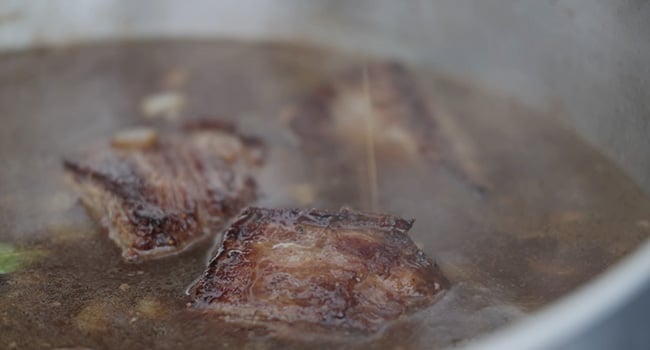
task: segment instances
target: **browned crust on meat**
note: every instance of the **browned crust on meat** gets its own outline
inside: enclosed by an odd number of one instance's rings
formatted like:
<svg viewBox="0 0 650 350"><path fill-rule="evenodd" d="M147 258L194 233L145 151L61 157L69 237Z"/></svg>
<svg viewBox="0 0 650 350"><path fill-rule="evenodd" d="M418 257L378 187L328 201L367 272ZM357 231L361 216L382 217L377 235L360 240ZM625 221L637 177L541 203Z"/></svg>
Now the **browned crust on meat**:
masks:
<svg viewBox="0 0 650 350"><path fill-rule="evenodd" d="M215 234L246 205L256 198L256 184L250 173L251 168L262 162L262 142L253 147L228 130L198 129L187 130L166 135L152 148L129 150L106 148L75 159L65 159L63 165L89 211L108 229L109 236L121 247L124 258L131 262L178 253L209 234ZM257 151L255 158L249 156Z"/></svg>
<svg viewBox="0 0 650 350"><path fill-rule="evenodd" d="M277 209L247 208L225 233L220 247L205 273L189 290L194 308L211 310L231 321L248 323L278 321L371 332L378 330L385 323L417 309L434 303L449 283L435 264L412 242L407 233L414 221L390 215L366 213L344 210L333 212L311 209Z"/></svg>

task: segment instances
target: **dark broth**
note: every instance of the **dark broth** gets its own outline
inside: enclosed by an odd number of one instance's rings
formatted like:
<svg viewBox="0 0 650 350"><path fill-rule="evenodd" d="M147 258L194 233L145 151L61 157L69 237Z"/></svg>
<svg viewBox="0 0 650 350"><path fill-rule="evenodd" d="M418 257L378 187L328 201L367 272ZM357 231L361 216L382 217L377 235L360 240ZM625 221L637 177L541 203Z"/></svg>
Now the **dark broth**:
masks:
<svg viewBox="0 0 650 350"><path fill-rule="evenodd" d="M368 337L271 334L263 329L225 324L210 315L186 309L185 288L203 271L213 242L206 242L176 257L134 265L124 264L116 247L87 215L63 180L60 157L102 140L124 127L149 123L139 108L143 97L173 89L187 98L181 116L213 115L236 120L243 129L262 136L271 148L269 160L260 177L260 206L287 207L306 205L300 201L316 192L312 207L335 208L345 205L367 210L362 180L337 177L335 172L317 172L309 167L315 160L304 156L282 119L283 107L343 69L363 62L359 57L287 45L228 42L147 42L109 44L84 47L5 54L0 59L0 242L45 253L13 274L0 275L0 348L46 348L69 347L112 348L233 348L304 347L306 342L333 347L431 348L458 344L495 329L545 305L592 278L640 244L650 233L650 202L621 170L579 138L557 118L526 109L511 100L419 70L422 82L430 97L454 117L479 150L478 165L484 169L493 188L486 196L477 195L454 176L427 162L386 160L377 154L379 210L417 219L410 236L441 265L454 287L435 305L387 327L387 331Z"/></svg>

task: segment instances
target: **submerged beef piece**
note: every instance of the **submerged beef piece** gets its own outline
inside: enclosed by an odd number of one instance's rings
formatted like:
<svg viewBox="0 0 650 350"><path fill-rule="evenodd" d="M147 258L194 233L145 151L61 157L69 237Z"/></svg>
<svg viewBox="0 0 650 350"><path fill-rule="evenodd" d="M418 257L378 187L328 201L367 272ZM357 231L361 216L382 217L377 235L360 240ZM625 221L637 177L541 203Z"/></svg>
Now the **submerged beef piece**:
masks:
<svg viewBox="0 0 650 350"><path fill-rule="evenodd" d="M414 221L384 214L375 214L345 210L330 212L320 210L247 208L225 233L220 247L205 273L189 290L193 307L213 311L230 321L247 323L277 321L370 332L378 330L383 324L414 310L434 303L442 291L448 287L448 282L436 265L416 247L406 233Z"/></svg>
<svg viewBox="0 0 650 350"><path fill-rule="evenodd" d="M161 135L150 129L138 129L116 134L111 145L95 151L86 152L83 156L64 160L64 168L69 175L70 181L79 193L84 204L108 231L109 236L122 250L123 257L131 262L177 253L209 234L217 233L244 207L256 198L256 184L250 172L263 161L264 156L262 143L254 138L242 136L232 127L221 127L218 122L206 123L200 127L193 125Z"/></svg>
<svg viewBox="0 0 650 350"><path fill-rule="evenodd" d="M356 67L318 88L289 109L290 125L306 152L313 154L329 154L334 157L347 154L356 154L354 160L364 157L369 141L373 144L377 154L387 157L422 157L446 169L462 181L481 193L485 192L488 186L484 176L477 165L475 151L476 146L453 118L445 112L434 109L430 99L419 86L414 74L398 63L386 62L373 62L364 67Z"/></svg>

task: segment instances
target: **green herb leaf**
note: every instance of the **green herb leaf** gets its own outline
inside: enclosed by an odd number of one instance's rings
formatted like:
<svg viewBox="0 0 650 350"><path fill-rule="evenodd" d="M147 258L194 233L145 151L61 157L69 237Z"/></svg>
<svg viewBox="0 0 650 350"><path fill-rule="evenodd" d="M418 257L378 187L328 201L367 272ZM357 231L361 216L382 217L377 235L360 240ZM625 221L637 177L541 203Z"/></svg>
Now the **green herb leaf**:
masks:
<svg viewBox="0 0 650 350"><path fill-rule="evenodd" d="M14 272L18 270L22 267L36 260L44 255L44 251L40 250L30 250L26 249L24 250L18 249L8 244L0 243L0 275Z"/></svg>

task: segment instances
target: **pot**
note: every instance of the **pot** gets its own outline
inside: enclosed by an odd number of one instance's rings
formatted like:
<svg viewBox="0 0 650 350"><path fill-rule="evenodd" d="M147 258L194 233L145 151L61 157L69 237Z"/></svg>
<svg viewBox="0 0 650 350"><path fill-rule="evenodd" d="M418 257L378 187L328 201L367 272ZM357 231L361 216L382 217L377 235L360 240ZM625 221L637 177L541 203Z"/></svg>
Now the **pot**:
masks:
<svg viewBox="0 0 650 350"><path fill-rule="evenodd" d="M641 0L618 1L608 0L589 1L449 0L397 2L364 0L353 2L326 0L317 2L253 0L244 3L233 1L192 1L153 0L126 2L106 0L88 0L83 2L35 1L5 1L0 4L0 49L8 51L44 46L58 46L108 40L163 38L199 38L232 37L253 40L293 41L357 52L391 56L485 86L515 98L534 108L561 112L567 124L626 171L646 193L650 193L650 47L647 28L650 21L650 4ZM650 346L650 333L646 331L650 313L650 241L594 281L527 319L469 344L470 349L641 349Z"/></svg>

